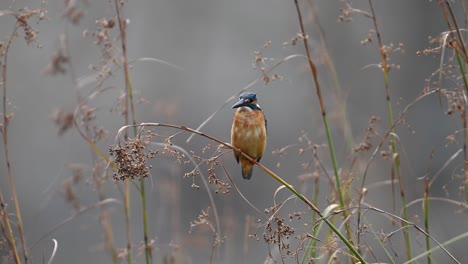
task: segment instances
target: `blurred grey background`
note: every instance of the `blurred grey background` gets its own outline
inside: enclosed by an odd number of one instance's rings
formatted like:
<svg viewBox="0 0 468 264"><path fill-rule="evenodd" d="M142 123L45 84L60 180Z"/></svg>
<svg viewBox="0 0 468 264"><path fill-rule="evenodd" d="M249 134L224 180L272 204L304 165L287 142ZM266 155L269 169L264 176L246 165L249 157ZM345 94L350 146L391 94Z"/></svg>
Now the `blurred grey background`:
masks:
<svg viewBox="0 0 468 264"><path fill-rule="evenodd" d="M294 2L281 0L234 1L222 0L165 0L161 1L127 1L123 13L128 20L128 59L155 58L169 62L178 68L154 62L132 63L131 76L136 98L146 101L136 105L137 122L164 122L196 128L229 98L262 76L253 60L260 49L268 67L291 55L305 53L301 40L295 45L285 44L297 35L299 28ZM15 113L9 127L9 144L13 174L19 196L28 246L45 236L30 252L33 264L50 254L53 237L59 242L55 263L111 263L103 247L104 233L99 222L99 209L93 209L75 218L49 235L48 231L75 212L72 205L67 203L63 185L73 174L70 166L91 166L91 149L73 128L58 137L58 129L53 120L54 111L74 111L77 102L75 85L68 65L66 74L47 76L44 71L54 53L61 48L60 36L67 36L75 77L89 79L94 73L89 66L100 62L100 50L91 37L83 37L83 30L95 31L97 18L115 18L115 7L108 1L75 2L85 16L74 26L64 16L66 6L64 2L51 0L45 4L48 20L30 25L39 31L37 43L27 45L21 38L15 39L8 56L8 110ZM383 75L374 65L381 62L376 43L362 44L373 24L370 19L354 14L352 22L338 23L339 11L346 6L339 1L300 1L312 52L317 64L340 169L347 170L351 163L352 152L345 142L338 109L343 103L333 99L337 89L341 89L354 142L362 140L371 115L381 117L382 121L377 124L377 144L388 128ZM307 172L300 165L312 160L310 151L298 154L308 144L298 139L305 134L315 144L326 144L326 138L314 86L304 58L299 56L281 63L273 72L284 78L264 85L260 79L249 89L256 92L268 120L268 147L261 162L312 197L313 182L301 183L297 177ZM205 227L196 227L189 234L190 222L210 205L206 190L191 189L192 179L182 177L194 166L178 164L168 156L160 155L154 160L148 196L150 235L155 241L154 263L161 263L164 256L176 254L186 263L208 263L214 235ZM417 56L416 52L431 46L429 36L436 37L447 28L437 1L373 1L384 45L404 43L404 53L392 52L390 62L402 67L390 71L390 89L396 116L422 92L426 81L438 69L440 55ZM460 118L446 116L446 102L440 105L438 97L433 95L421 100L405 117L406 125L397 127L407 201L423 198L424 185L421 178L427 174L433 177L462 146L445 140L447 136L461 129ZM259 240L245 238L246 215L265 223L269 215L257 212L245 202L233 188L230 194L213 194L220 218L223 241L215 252L214 263L240 263L244 245L248 244L247 263L263 263L270 253L279 260L276 246L269 248L262 238L264 226L252 224L250 234L257 233ZM284 189L274 198L279 184L256 167L251 181L241 180L239 167L229 152L222 159L242 194L261 211L290 196ZM96 107L97 122L108 131L107 139L98 145L106 152L124 121L115 107L124 89L123 71L118 70L101 86L110 88L89 101L90 106ZM431 204L432 235L442 242L466 231L466 215L459 212L457 207L436 201ZM465 196L458 190L462 183L462 157L458 156L440 173L431 190L431 195L463 201ZM201 131L228 142L232 117L231 102L218 112ZM82 181L73 185L81 206L91 206L99 200L91 176L92 166L84 170ZM111 204L109 208L116 246L123 249L126 244L123 204ZM375 206L392 212L391 185L385 184L370 189L366 200ZM141 209L137 192L132 189L132 242L136 249L142 242ZM377 157L370 169L366 185L390 179L390 163ZM303 220L289 222L297 228L297 235L310 230L302 225L309 218L308 211L299 201L290 200L284 210L285 216L294 211L305 212ZM174 143L197 153L210 142L197 136L187 145L187 133L174 137ZM383 215L369 212L367 216L375 232L397 230ZM399 256L394 256L398 264L405 261L402 236L399 232L386 244ZM0 190L5 197L11 198L2 144L0 168ZM1 1L0 10L17 10L22 7L39 8L40 1ZM0 38L5 42L13 31L15 18L5 15L0 17ZM103 189L106 197L122 201L122 196L110 178ZM324 209L329 203L328 180L323 177L319 208ZM364 235L381 261L388 261L370 231ZM462 241L447 248L462 262L467 260ZM328 51L336 68L338 88L323 59L323 54ZM423 251L424 236L413 231L415 255ZM422 218L420 202L410 206L411 219L422 225L415 216ZM357 194L362 178L362 170L356 170L351 194ZM322 147L319 156L332 176L327 148ZM353 7L368 11L367 1L351 1ZM83 96L93 91L94 83L79 89ZM462 22L463 16L460 1L455 1L454 6ZM290 146L282 157L271 153L286 146ZM435 255L443 264L449 258L439 251ZM217 166L217 175L224 181L228 181L222 169ZM319 27L324 33L326 47L318 38ZM156 129L162 135L174 134L174 130ZM8 199L8 211L13 214L13 201ZM444 88L454 89L454 83L444 82ZM370 157L368 153L360 156L364 162ZM295 263L294 259L286 257L286 263ZM143 263L142 255L134 262ZM207 176L206 166L200 170ZM297 240L291 239L296 249Z"/></svg>

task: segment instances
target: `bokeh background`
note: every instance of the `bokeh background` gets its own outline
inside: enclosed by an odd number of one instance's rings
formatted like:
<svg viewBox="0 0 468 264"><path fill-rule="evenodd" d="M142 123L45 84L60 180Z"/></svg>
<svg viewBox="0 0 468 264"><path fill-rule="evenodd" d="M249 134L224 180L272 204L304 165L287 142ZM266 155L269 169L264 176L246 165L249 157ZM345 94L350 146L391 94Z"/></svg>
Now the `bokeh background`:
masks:
<svg viewBox="0 0 468 264"><path fill-rule="evenodd" d="M267 68L289 56L305 54L302 42L292 45L290 41L298 35L299 27L294 1L274 0L197 0L125 1L124 15L129 21L127 35L129 59L154 58L168 62L174 66L152 61L140 61L132 64L131 77L137 100L136 112L137 122L166 122L196 128L228 99L253 83L249 90L255 91L268 120L268 145L262 163L311 196L312 182L303 185L298 178L306 172L300 165L311 160L310 150L299 156L299 150L307 147L307 142L298 139L305 134L314 145L327 143L313 83L304 57L298 56L282 62L274 71L281 79L263 83L260 68L255 63L256 52L261 51ZM90 67L101 61L100 49L89 35L84 37L83 31L93 32L99 18L115 19L115 6L109 1L75 1L76 6L84 15L75 25L66 18L67 1L50 0L45 3L38 1L0 1L0 10L16 10L26 6L32 9L43 6L47 12L47 20L30 25L38 30L37 42L28 45L20 37L15 40L8 54L8 111L15 114L9 126L9 144L13 174L23 215L25 232L33 264L50 254L53 237L60 243L54 263L111 263L103 247L104 236L97 208L81 214L51 233L52 229L76 211L67 201L64 185L73 175L73 168L83 168L83 179L72 185L81 206L91 206L99 200L92 180L91 149L73 128L59 136L53 118L56 111L73 112L77 105L77 92L86 95L95 91L96 82L76 87L73 80L92 80L95 73ZM381 60L375 41L362 45L372 27L372 20L356 14L351 22L339 22L340 9L347 7L339 0L300 1L312 51L317 64L340 167L349 168L352 151L344 139L339 107L345 107L351 134L355 144L361 140L372 116L382 117L377 125L377 143L388 129L383 74L375 65ZM185 263L208 263L214 235L207 226L189 227L200 212L211 206L205 189L191 189L192 179L182 177L194 167L176 163L168 154L153 159L148 200L151 239L155 240L155 263L161 263L163 256L177 255ZM460 144L450 142L445 138L461 128L460 118L446 116L447 107L445 101L440 105L438 96L428 96L405 115L406 124L397 128L401 151L403 176L408 202L423 197L424 186L421 177L439 175L431 190L431 195L464 201L459 189L462 184L462 157L458 156L445 167L446 162L461 148ZM384 44L403 44L404 52L393 52L389 62L400 66L390 71L390 87L395 113L399 112L421 93L431 75L439 68L440 54L419 57L416 52L435 45L429 41L448 29L437 1L373 1ZM251 207L233 188L230 194L213 194L221 222L221 233L224 239L215 252L215 263L239 263L241 255L246 257L246 263L263 263L269 256L278 257L277 249L268 247L262 240L263 226L252 224L249 233L258 235L261 240L245 239L246 217L264 222L269 216ZM117 70L100 86L109 88L89 101L90 106L96 107L97 123L108 131L107 138L97 145L106 152L124 121L118 110L118 100L124 90L123 71ZM252 204L262 210L290 196L284 189L274 196L279 184L256 167L251 181L240 179L240 169L230 153L221 158L239 189ZM454 207L437 201L432 204L432 235L443 242L467 230L466 215ZM201 131L229 142L233 100L220 110ZM122 248L126 244L123 203L112 203L109 208L116 246ZM71 68L67 64L65 73L51 76L44 73L51 58L63 45L64 37L68 40ZM367 201L386 210L392 211L391 185L383 184L369 190ZM141 210L137 191L132 191L132 238L135 249L142 245ZM368 185L390 179L390 163L377 157L368 175ZM2 144L0 158L0 190L7 199L9 213L14 213ZM199 154L209 141L196 136L189 144L185 141L189 135L185 133L174 138L174 143ZM5 43L12 33L16 20L4 14L0 19L0 39ZM368 213L375 230L388 232L397 228L381 215ZM399 232L388 243L398 263L404 262L403 240ZM111 178L105 183L105 197L122 201L122 196ZM447 248L462 262L467 260L464 243L460 242ZM300 202L291 199L285 212L308 211ZM416 223L421 215L421 203L410 206L410 214ZM338 88L324 56L327 51L336 68ZM424 237L415 233L414 252L422 252ZM320 158L331 175L328 151L321 147ZM353 7L368 12L368 1L350 1ZM329 203L329 192L322 191L319 208L324 209ZM352 194L357 192L363 172L356 170ZM461 22L465 18L460 0L453 3ZM283 155L273 155L272 151L289 146ZM175 130L157 129L161 135L172 135ZM228 182L223 170L218 170L218 177ZM454 89L454 83L443 82L444 88ZM386 262L384 254L376 248L376 254ZM448 258L441 253L435 253L441 261ZM336 99L336 90L341 91L342 101ZM298 234L308 230L299 224ZM327 178L320 181L326 191ZM323 33L326 42L320 41L319 32ZM366 234L370 241L375 240L372 234ZM445 57L454 56L449 49ZM140 255L135 262L144 263ZM200 170L207 176L206 166Z"/></svg>

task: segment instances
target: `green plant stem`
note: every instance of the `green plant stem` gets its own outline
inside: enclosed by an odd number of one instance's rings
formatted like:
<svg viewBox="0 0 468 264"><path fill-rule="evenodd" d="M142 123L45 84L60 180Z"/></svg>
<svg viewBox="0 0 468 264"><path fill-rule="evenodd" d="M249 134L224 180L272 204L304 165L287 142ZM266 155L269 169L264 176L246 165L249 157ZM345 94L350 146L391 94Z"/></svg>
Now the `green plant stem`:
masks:
<svg viewBox="0 0 468 264"><path fill-rule="evenodd" d="M464 162L464 166L465 186L465 199L468 204L468 159L467 138L467 130L466 109L467 103L465 100L465 109L460 110L462 111L461 115L464 129L463 132L463 142ZM462 77L465 90L465 94L468 94L468 80L467 80L464 68L464 63L462 59L458 48L455 48L455 52L460 71Z"/></svg>
<svg viewBox="0 0 468 264"><path fill-rule="evenodd" d="M407 204L401 174L400 157L397 149L395 135L393 135L394 130L393 125L393 113L390 94L388 73L387 54L384 48L382 40L378 26L372 0L368 0L369 5L371 12L375 31L377 36L378 44L380 51L381 62L381 66L384 78L386 98L387 103L388 119L390 130L392 134L390 140L391 141L392 159L394 160L394 164L399 184L402 207L403 211L403 219L407 220L408 218ZM405 240L406 250L408 261L412 258L411 242L409 230L403 229Z"/></svg>
<svg viewBox="0 0 468 264"><path fill-rule="evenodd" d="M391 254L387 249L384 244L384 242L382 242L382 238L378 236L381 234L380 233L374 229L372 224L368 225L368 226L372 234L374 234L375 240L378 241L378 242L380 246L384 251L389 260L392 264L396 264L394 259ZM365 219L364 221L366 221Z"/></svg>
<svg viewBox="0 0 468 264"><path fill-rule="evenodd" d="M119 1L115 0L116 11L119 25L122 48L123 61L125 79L126 91L127 96L125 101L126 107L125 112L126 110L126 124L128 124L128 105L130 105L130 111L132 123L134 126L134 136L137 135L135 111L134 109L133 96L133 91L130 77L129 66L127 55L126 36L126 27L125 20L122 18L120 10L121 6ZM145 183L144 179L141 179L140 184L140 194L142 206L143 228L144 239L145 245L145 255L146 263L149 264L151 263L151 248L149 244L148 237L149 237L148 233L147 204L146 200ZM127 193L127 199L129 199L129 193Z"/></svg>
<svg viewBox="0 0 468 264"><path fill-rule="evenodd" d="M140 183L140 192L142 203L143 223L144 238L145 248L145 255L146 263L151 263L151 249L149 243L148 233L147 212L146 194L145 189L145 180L141 178Z"/></svg>
<svg viewBox="0 0 468 264"><path fill-rule="evenodd" d="M326 35L321 25L320 26L319 16L311 2L313 1L306 1L309 3L313 21L312 22L316 28L319 41L320 41L321 53L325 65L328 69L330 81L332 85L334 104L336 106L340 124L343 131L343 136L345 140L345 145L348 150L353 148L354 144L354 139L351 128L350 121L348 118L347 108L342 89L338 76L338 74L335 65L328 49L328 45L326 39Z"/></svg>
<svg viewBox="0 0 468 264"><path fill-rule="evenodd" d="M467 129L468 129L466 113L466 109L464 109L463 111L463 115L464 135L464 144L463 148L464 154L464 166L465 186L465 201L467 205L468 203L468 152L467 147L468 133Z"/></svg>
<svg viewBox="0 0 468 264"><path fill-rule="evenodd" d="M403 229L404 234L405 238L405 242L407 254L408 259L411 259L412 257L411 241L410 238L409 230L405 229ZM403 197L402 196L403 211L403 215L404 219L408 219L408 215L406 203L406 199Z"/></svg>
<svg viewBox="0 0 468 264"><path fill-rule="evenodd" d="M460 70L461 75L462 77L465 90L466 93L468 93L468 81L466 75L465 76L464 64L461 57L460 53L458 49L455 49L455 52L457 60Z"/></svg>
<svg viewBox="0 0 468 264"><path fill-rule="evenodd" d="M3 218L3 221L0 221L0 226L3 232L5 227L8 234L5 236L12 253L12 255L14 259L16 264L20 264L21 262L19 254L16 246L16 242L15 239L8 215L7 211L5 209L5 205L4 203L2 194L0 192L0 208L1 212L0 214ZM5 226L3 226L3 223L5 223Z"/></svg>
<svg viewBox="0 0 468 264"><path fill-rule="evenodd" d="M319 198L319 179L318 176L315 182L314 195L314 196L313 200L314 204L318 204ZM311 255L312 259L315 259L317 255L316 245L317 241L316 239L312 239L311 247ZM313 232L313 236L316 237L318 234L319 230L318 228L314 228ZM316 213L314 210L313 215L313 219L317 218L316 217Z"/></svg>
<svg viewBox="0 0 468 264"><path fill-rule="evenodd" d="M8 127L10 116L7 111L7 64L8 52L13 40L16 35L19 25L18 27L18 21L12 34L9 39L8 43L5 48L4 53L4 59L2 64L1 83L2 87L3 109L3 122L2 131L4 150L5 160L7 167L7 171L11 192L16 214L18 229L22 247L24 260L26 264L29 262L23 227L22 215L21 214L18 197L13 177L11 164L9 156L8 137ZM14 247L15 245L15 241L13 237L13 232L11 237ZM7 215L4 217L8 217Z"/></svg>
<svg viewBox="0 0 468 264"><path fill-rule="evenodd" d="M327 117L326 112L324 101L321 92L320 84L318 78L317 69L312 59L308 42L308 38L305 32L305 30L301 12L298 2L298 0L294 0L295 4L301 32L304 45L314 84L315 84L316 92L319 103L325 130L327 137L327 141L330 153L335 178L335 182L338 194L339 202L341 208L345 209L346 206L344 196L344 192L341 187L341 180L339 176L337 160L336 159L333 143ZM352 242L352 238L351 231L349 225L345 222L345 227L348 239ZM346 209L343 213L343 219L347 219L347 214Z"/></svg>
<svg viewBox="0 0 468 264"><path fill-rule="evenodd" d="M132 245L131 241L130 216L130 188L130 180L126 178L124 185L125 190L124 191L124 196L125 204L124 202L125 216L126 227L127 247L127 262L128 264L132 264Z"/></svg>
<svg viewBox="0 0 468 264"><path fill-rule="evenodd" d="M429 231L429 179L430 178L426 177L425 182L424 205L423 203L424 222L425 230L426 234L430 234ZM430 242L430 237L426 235L425 239L426 245L426 249L429 253L431 247ZM427 263L430 264L432 263L432 258L430 252L427 256Z"/></svg>
<svg viewBox="0 0 468 264"><path fill-rule="evenodd" d="M316 247L317 240L316 237L317 237L321 227L321 225L316 226L315 227L314 222L317 217L317 213L314 211L312 211L311 222L312 226L314 227L312 233L312 237L313 237L310 241L305 251L301 262L302 264L306 263L307 259L307 258L310 254L310 259L312 260L316 259L317 252ZM318 204L319 194L319 178L318 176L315 180L314 185L313 200L313 204ZM324 215L327 216L326 212Z"/></svg>
<svg viewBox="0 0 468 264"><path fill-rule="evenodd" d="M465 74L464 67L464 63L462 59L462 55L465 62L468 62L468 57L464 41L459 27L455 16L452 9L449 1L438 1L449 29L449 34L451 37L457 60L460 70L463 81L466 94L468 94L468 82ZM466 202L468 205L468 161L467 144L466 117L466 113L462 113L464 125L464 164L465 186L465 196ZM453 29L450 20L451 16L455 29ZM456 37L454 32L456 32L458 37L458 42ZM465 107L464 111L466 112L466 108L467 102L465 102ZM445 7L444 2L447 4L447 10ZM460 49L461 51L462 54L460 54Z"/></svg>
<svg viewBox="0 0 468 264"><path fill-rule="evenodd" d="M451 6L450 1L446 0L445 0L448 10L456 31L458 37L457 48L460 48L462 53L465 60L466 61L468 61L468 56L465 45L464 40L461 33L456 17L453 12L453 10Z"/></svg>

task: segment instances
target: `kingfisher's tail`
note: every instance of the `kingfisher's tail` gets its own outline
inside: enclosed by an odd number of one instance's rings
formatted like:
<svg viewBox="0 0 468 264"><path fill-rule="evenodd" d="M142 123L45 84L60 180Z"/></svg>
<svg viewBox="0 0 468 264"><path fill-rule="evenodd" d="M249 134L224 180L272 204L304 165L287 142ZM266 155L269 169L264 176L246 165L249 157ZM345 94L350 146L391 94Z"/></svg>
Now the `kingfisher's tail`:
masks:
<svg viewBox="0 0 468 264"><path fill-rule="evenodd" d="M243 178L248 180L252 177L253 169L253 165L249 160L243 159L241 161L242 172L242 176Z"/></svg>

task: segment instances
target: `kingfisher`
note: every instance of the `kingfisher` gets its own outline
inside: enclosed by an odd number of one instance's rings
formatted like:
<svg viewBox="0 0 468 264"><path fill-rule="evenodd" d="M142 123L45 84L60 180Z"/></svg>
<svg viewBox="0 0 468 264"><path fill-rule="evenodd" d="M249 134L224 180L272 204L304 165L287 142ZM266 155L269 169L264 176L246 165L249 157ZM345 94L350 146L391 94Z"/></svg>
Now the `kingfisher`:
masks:
<svg viewBox="0 0 468 264"><path fill-rule="evenodd" d="M261 159L266 147L267 133L267 121L260 107L257 102L256 94L251 92L245 92L240 95L240 100L231 107L236 110L233 118L233 122L231 132L231 145L245 153L253 159L259 162ZM242 177L247 180L251 178L254 164L244 156L234 151L234 155L237 162L241 164L242 172Z"/></svg>

